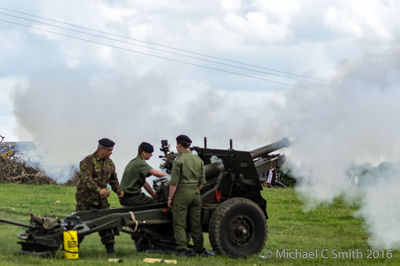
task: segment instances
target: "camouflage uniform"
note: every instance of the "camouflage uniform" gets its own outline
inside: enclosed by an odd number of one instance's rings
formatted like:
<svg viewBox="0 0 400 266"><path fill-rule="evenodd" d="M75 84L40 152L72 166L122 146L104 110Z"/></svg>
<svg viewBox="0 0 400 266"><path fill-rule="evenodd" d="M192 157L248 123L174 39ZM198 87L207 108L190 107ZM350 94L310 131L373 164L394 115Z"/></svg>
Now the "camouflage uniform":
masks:
<svg viewBox="0 0 400 266"><path fill-rule="evenodd" d="M114 164L110 158L101 159L96 152L84 158L80 163L80 172L77 186L76 201L76 211L80 211L96 209L108 209L110 206L106 198L100 195L99 191L104 188L109 184L111 185L113 191L118 194L121 190L119 184L116 174ZM98 232L104 245L115 243L114 242L114 236L111 230L103 230Z"/></svg>
<svg viewBox="0 0 400 266"><path fill-rule="evenodd" d="M146 177L148 176L149 172L153 167L149 166L145 160L139 156L130 161L126 167L121 181L121 188L124 192L124 197L120 199L121 205L128 206L132 206L145 204L152 203L154 200L150 197L144 195L141 190L145 182Z"/></svg>
<svg viewBox="0 0 400 266"><path fill-rule="evenodd" d="M189 219L190 231L192 235L195 249L197 251L203 250L203 234L201 224L201 202L199 186L206 183L205 178L204 163L197 155L192 154L190 150L186 150L177 157L174 161L171 176L170 184L176 186L177 188L173 199L172 208L174 235L177 247L178 250L186 247L186 231L187 218Z"/></svg>

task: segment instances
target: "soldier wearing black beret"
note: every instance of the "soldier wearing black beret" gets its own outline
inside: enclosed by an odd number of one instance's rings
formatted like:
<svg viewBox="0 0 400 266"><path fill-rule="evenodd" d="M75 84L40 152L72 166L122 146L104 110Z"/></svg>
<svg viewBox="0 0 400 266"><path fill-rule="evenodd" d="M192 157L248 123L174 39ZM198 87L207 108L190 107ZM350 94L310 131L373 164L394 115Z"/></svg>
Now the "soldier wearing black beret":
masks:
<svg viewBox="0 0 400 266"><path fill-rule="evenodd" d="M102 146L108 148L114 147L115 143L111 140L107 138L103 138L99 140L98 143Z"/></svg>
<svg viewBox="0 0 400 266"><path fill-rule="evenodd" d="M98 141L97 150L92 154L84 158L80 163L80 168L76 197L76 210L81 211L95 209L106 209L110 206L107 200L110 194L107 185L110 184L113 191L118 194L118 197L123 197L123 192L119 185L119 184L115 170L115 166L110 157L112 153L115 143L111 140L107 138L103 138ZM111 230L101 230L99 233L102 242L105 246L108 254L114 253L114 236ZM80 237L80 241L82 241L84 237Z"/></svg>
<svg viewBox="0 0 400 266"><path fill-rule="evenodd" d="M173 163L171 175L168 201L168 205L171 209L173 218L173 222L174 236L178 254L187 255L193 255L192 252L186 249L186 225L190 223L190 232L193 239L194 247L194 251L199 254L205 254L206 252L203 246L203 233L201 225L201 205L200 190L206 182L204 164L200 157L191 153L190 146L192 142L188 136L184 135L180 135L176 138L177 144L177 149L179 154Z"/></svg>
<svg viewBox="0 0 400 266"><path fill-rule="evenodd" d="M137 157L131 160L126 167L121 181L121 187L124 192L124 197L119 199L122 206L132 206L146 204L153 202L156 195L150 185L146 180L146 178L152 175L159 177L163 177L168 175L161 171L154 169L149 165L147 164L146 160L149 160L154 150L153 146L149 143L143 141L138 148L138 153ZM142 193L142 186L153 198L147 196Z"/></svg>
<svg viewBox="0 0 400 266"><path fill-rule="evenodd" d="M192 142L190 138L188 136L184 135L180 135L176 137L177 144L183 145L181 146L183 147L190 147L190 146Z"/></svg>

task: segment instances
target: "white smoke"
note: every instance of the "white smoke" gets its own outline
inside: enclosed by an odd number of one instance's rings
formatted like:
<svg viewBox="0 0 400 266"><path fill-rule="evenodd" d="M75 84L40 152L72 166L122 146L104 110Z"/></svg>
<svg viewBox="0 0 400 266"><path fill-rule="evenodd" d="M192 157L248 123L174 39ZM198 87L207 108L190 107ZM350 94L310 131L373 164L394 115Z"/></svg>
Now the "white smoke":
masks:
<svg viewBox="0 0 400 266"><path fill-rule="evenodd" d="M109 137L117 143L113 157L120 177L127 162L136 155L138 143L148 141L157 149L160 139L169 139L174 147L174 138L181 133L188 134L196 145L202 145L203 136L208 136L209 147L227 147L229 138L234 138L234 147L238 149L250 149L293 134L299 142L289 149L289 157L301 184L298 190L307 198L307 207L313 207L343 195L349 200L358 199L362 204L358 215L364 218L371 234L370 245L395 248L399 246L399 174L398 170L385 175L378 180L359 175L360 183L358 187L351 186L348 174L352 166L367 163L377 167L382 161L400 161L397 117L399 113L399 51L397 47L389 50L390 43L396 43L398 2L370 0L366 1L339 1L327 4L320 1L297 1L289 6L286 2L269 4L265 1L223 1L222 9L216 8L215 1L194 1L169 5L165 3L134 3L127 15L123 9L111 7L112 13L107 12L107 2L88 1L88 7L77 9L75 3L68 6L46 1L36 8L48 16L113 31L116 21L122 21L117 27L123 29L131 26L132 36L179 47L183 45L192 49L244 61L252 60L278 68L308 71L318 68L318 74L330 73L332 61L357 57L367 47L380 47L381 51L372 51L356 62L343 63L337 76L329 86L313 86L302 84L287 92L247 92L253 83L230 76L218 79L216 74L196 71L145 57L139 57L117 52L110 48L79 45L74 41L59 40L57 47L50 46L38 47L32 42L17 43L8 47L32 47L28 54L36 59L19 64L4 60L5 68L14 67L17 73L20 66L28 64L29 77L23 85L13 87L14 113L20 127L21 141L27 136L36 143L39 153L36 157L48 174L59 182L67 181L82 158L95 150L98 138ZM43 58L50 54L56 57L59 49L63 52L66 68ZM150 163L156 168L158 160L154 157ZM210 81L214 85L204 84L198 80ZM3 40L12 40L11 36L5 34ZM221 79L225 86L215 86ZM277 28L274 35L267 31ZM3 49L5 55L13 51ZM31 69L38 69L32 77ZM257 89L262 90L264 86L258 84ZM160 4L165 12L159 12ZM227 90L231 86L238 91ZM95 15L87 16L88 10ZM85 15L76 15L77 10ZM45 34L49 39L56 37ZM87 23L81 21L87 17Z"/></svg>
<svg viewBox="0 0 400 266"><path fill-rule="evenodd" d="M365 219L367 225L367 229L372 235L370 242L372 246L387 248L387 249L400 247L400 240L399 236L400 232L399 223L400 217L399 206L399 191L400 187L399 176L399 169L398 167L395 176L385 176L384 179L376 180L370 183L362 188L364 195L361 196L363 203L362 207L357 214Z"/></svg>
<svg viewBox="0 0 400 266"><path fill-rule="evenodd" d="M211 88L199 83L177 80L168 83L155 74L141 76L118 74L102 77L95 75L84 76L72 71L56 74L37 74L23 86L14 90L15 115L25 131L29 132L39 148L41 165L49 175L59 182L64 182L69 178L81 159L93 151L99 138L108 137L116 141L115 153L113 157L120 177L127 162L136 155L137 147L141 141L149 141L157 148L160 140L166 138L173 141L177 134L185 133L192 137L195 145L202 145L203 136L209 136L209 146L227 147L229 137L234 139L238 149L247 149L268 143L283 136L294 135L298 143L290 148L290 160L296 176L300 178L298 190L306 200L308 209L342 195L350 200L356 199L361 202L361 207L357 214L366 220L367 230L371 233L370 244L377 247L396 248L400 247L400 197L398 191L400 187L399 171L392 171L383 175L366 177L358 172L359 186L352 185L349 175L350 168L367 162L376 167L381 161L400 161L397 116L400 112L398 84L398 51L394 49L392 53L387 54L371 53L365 56L362 61L341 66L342 71L337 79L329 86L313 87L300 85L283 96L277 93L255 92L228 92ZM157 168L159 161L154 157L150 164Z"/></svg>
<svg viewBox="0 0 400 266"><path fill-rule="evenodd" d="M312 208L324 202L331 202L337 197L342 195L349 200L358 199L361 203L361 209L357 214L364 218L371 234L370 244L377 247L392 248L400 248L400 194L398 193L400 185L400 173L399 168L384 173L373 172L367 175L361 171L357 172L359 183L356 187L352 184L349 169L362 169L362 164L369 163L369 170L383 162L394 162L400 160L400 142L398 118L400 111L398 101L400 97L399 84L399 52L397 48L386 52L371 51L359 61L340 66L342 70L339 76L330 86L322 88L298 88L287 94L287 103L280 119L289 125L282 132L293 133L297 138L299 143L290 149L290 157L300 184L298 190L306 200L307 208Z"/></svg>
<svg viewBox="0 0 400 266"><path fill-rule="evenodd" d="M228 147L230 138L234 139L235 148L249 147L270 141L273 136L273 116L270 111L283 103L274 93L242 92L227 92L209 88L201 84L179 81L167 83L155 73L145 76L118 74L102 77L96 75L84 76L76 72L63 71L58 73L35 74L23 87L13 89L14 113L23 130L29 133L38 148L37 160L41 161L41 166L47 174L59 182L63 182L70 178L82 158L95 151L97 140L103 137L109 137L117 143L113 156L120 177L127 162L137 155L137 146L143 141L151 142L158 151L161 139L169 139L173 149L175 143L175 137L180 134L188 134L198 146L202 145L204 136L208 137L209 145ZM156 168L160 162L155 155L151 163Z"/></svg>

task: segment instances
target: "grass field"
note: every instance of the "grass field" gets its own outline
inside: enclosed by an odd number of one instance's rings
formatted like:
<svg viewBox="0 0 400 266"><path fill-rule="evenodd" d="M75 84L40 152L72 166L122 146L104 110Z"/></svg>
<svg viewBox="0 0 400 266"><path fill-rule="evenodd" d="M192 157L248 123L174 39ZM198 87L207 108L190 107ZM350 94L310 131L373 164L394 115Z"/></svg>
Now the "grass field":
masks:
<svg viewBox="0 0 400 266"><path fill-rule="evenodd" d="M352 214L357 210L357 206L347 207L342 200L338 199L332 205L320 207L308 212L301 211L303 206L293 189L267 189L262 192L264 197L268 199L268 212L269 216L268 225L268 239L264 250L261 254L239 259L229 258L221 256L204 258L200 257L192 258L178 257L174 255L150 254L136 252L133 242L128 235L123 233L116 237L116 257L121 258L124 264L137 265L149 265L143 262L144 258L151 257L177 260L179 265L226 265L237 264L250 265L279 264L290 265L321 264L328 265L339 264L352 265L383 264L400 265L400 251L373 251L368 245L368 235L365 230L361 219L354 218ZM73 212L75 203L74 198L75 188L57 185L46 185L40 186L8 184L0 184L0 217L18 221L28 223L30 213L38 214L42 216L63 217ZM0 265L18 265L22 264L65 265L76 264L95 265L110 264L97 234L93 234L86 237L80 248L80 259L76 261L68 261L63 258L63 253L60 249L54 259L45 259L27 256L22 256L18 254L17 234L23 232L24 228L4 224L0 224ZM110 199L111 207L120 207L117 199L114 193ZM206 248L211 249L206 233L205 242ZM263 255L266 249L265 255L272 254L271 258L260 258L259 255ZM53 204L57 199L61 204ZM305 255L313 258L303 258Z"/></svg>

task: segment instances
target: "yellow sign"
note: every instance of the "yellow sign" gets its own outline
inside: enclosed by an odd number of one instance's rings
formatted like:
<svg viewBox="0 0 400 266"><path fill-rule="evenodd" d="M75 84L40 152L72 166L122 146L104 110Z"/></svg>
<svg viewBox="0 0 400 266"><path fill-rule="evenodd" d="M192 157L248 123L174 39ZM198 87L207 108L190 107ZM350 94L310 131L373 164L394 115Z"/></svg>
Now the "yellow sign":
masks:
<svg viewBox="0 0 400 266"><path fill-rule="evenodd" d="M79 258L78 247L78 240L77 231L73 230L68 230L70 231L65 231L64 230L63 235L64 255L65 259L77 259Z"/></svg>

